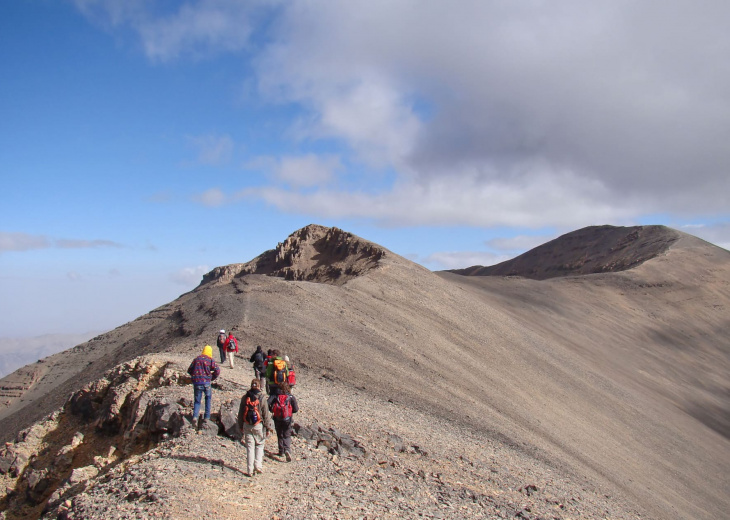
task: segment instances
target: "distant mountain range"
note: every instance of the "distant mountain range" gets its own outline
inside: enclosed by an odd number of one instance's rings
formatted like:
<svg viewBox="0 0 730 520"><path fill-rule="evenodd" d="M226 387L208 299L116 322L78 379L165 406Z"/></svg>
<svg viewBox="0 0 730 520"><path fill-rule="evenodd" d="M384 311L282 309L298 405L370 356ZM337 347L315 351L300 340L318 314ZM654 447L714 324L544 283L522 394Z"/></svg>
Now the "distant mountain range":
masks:
<svg viewBox="0 0 730 520"><path fill-rule="evenodd" d="M60 352L87 341L101 332L97 331L80 334L53 334L22 338L0 338L0 378L11 373L17 369L46 357Z"/></svg>

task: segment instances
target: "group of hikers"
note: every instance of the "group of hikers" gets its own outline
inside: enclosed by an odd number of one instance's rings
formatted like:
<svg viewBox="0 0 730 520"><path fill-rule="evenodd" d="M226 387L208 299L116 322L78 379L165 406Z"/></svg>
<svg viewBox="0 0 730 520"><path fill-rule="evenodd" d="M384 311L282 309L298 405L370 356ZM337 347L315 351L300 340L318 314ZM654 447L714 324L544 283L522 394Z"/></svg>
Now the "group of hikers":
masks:
<svg viewBox="0 0 730 520"><path fill-rule="evenodd" d="M291 389L296 383L296 374L288 356L282 356L279 350L271 349L265 354L261 346L257 346L249 361L253 364L254 376L247 391L242 397L237 419L238 427L243 432L242 442L247 448L247 471L245 475L250 477L263 471L264 443L269 434L276 430L278 444L278 457L284 457L287 462L291 461L292 414L298 412L298 403L296 397L291 394ZM197 424L203 399L205 397L204 420L210 419L212 398L211 383L220 376L220 368L213 358L213 351L211 345L205 345L201 354L195 358L188 369L192 380L194 393L193 424ZM234 357L238 350L238 341L232 333L226 334L224 329L219 331L217 344L220 351L221 364L228 359L230 368L234 369ZM267 396L262 392L265 387Z"/></svg>

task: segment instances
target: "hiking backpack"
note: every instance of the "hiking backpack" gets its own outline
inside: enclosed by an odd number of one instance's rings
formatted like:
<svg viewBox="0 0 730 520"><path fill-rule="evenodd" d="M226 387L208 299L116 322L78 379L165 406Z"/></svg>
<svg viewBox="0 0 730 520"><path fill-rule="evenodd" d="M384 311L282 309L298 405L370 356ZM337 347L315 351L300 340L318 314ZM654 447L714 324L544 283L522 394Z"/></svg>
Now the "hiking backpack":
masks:
<svg viewBox="0 0 730 520"><path fill-rule="evenodd" d="M251 425L255 425L261 422L261 418L259 408L259 401L258 397L252 400L249 396L246 396L246 400L244 412L244 422Z"/></svg>
<svg viewBox="0 0 730 520"><path fill-rule="evenodd" d="M278 385L288 381L288 373L289 373L286 362L282 359L277 358L273 360L274 368L272 378L272 382Z"/></svg>
<svg viewBox="0 0 730 520"><path fill-rule="evenodd" d="M264 353L262 352L256 351L253 356L253 364L256 366L264 366Z"/></svg>
<svg viewBox="0 0 730 520"><path fill-rule="evenodd" d="M284 420L292 418L292 413L291 396L289 395L279 394L275 399L272 406L271 410L275 419L280 420Z"/></svg>
<svg viewBox="0 0 730 520"><path fill-rule="evenodd" d="M288 383L290 387L295 385L296 383L296 376L294 368L293 367L289 370L288 375Z"/></svg>

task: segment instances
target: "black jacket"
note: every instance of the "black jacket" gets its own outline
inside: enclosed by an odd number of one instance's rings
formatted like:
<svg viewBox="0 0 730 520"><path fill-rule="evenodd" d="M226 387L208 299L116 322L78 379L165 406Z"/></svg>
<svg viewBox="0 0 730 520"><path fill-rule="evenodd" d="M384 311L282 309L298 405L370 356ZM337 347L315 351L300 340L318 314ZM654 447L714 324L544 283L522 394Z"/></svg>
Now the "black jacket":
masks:
<svg viewBox="0 0 730 520"><path fill-rule="evenodd" d="M263 372L265 355L259 346L250 358L250 362L255 366L253 367Z"/></svg>

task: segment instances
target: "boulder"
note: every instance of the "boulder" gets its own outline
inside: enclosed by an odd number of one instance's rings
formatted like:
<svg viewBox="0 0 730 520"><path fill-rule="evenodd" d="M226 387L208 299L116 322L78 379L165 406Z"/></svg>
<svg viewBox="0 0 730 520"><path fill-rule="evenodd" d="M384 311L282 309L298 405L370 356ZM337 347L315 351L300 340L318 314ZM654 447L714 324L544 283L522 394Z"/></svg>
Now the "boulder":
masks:
<svg viewBox="0 0 730 520"><path fill-rule="evenodd" d="M232 399L222 404L219 413L219 420L221 428L224 434L232 439L239 440L242 438L242 433L238 426L238 413L241 400L239 399Z"/></svg>
<svg viewBox="0 0 730 520"><path fill-rule="evenodd" d="M186 424L182 407L178 403L170 402L165 398L157 400L153 400L148 403L141 421L143 427L151 434L162 434L166 433L176 437L181 434Z"/></svg>
<svg viewBox="0 0 730 520"><path fill-rule="evenodd" d="M73 469L69 478L69 482L72 486L89 480L95 477L99 473L99 469L92 465L84 467L78 468Z"/></svg>

